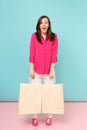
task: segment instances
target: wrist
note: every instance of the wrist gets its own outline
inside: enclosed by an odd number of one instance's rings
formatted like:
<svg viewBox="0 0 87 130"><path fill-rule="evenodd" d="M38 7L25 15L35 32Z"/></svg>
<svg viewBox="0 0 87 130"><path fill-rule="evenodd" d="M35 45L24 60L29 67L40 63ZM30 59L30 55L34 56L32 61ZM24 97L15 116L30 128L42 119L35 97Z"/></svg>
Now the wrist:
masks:
<svg viewBox="0 0 87 130"><path fill-rule="evenodd" d="M54 67L51 67L50 72L54 72Z"/></svg>
<svg viewBox="0 0 87 130"><path fill-rule="evenodd" d="M34 64L32 62L30 65L30 68L33 72L34 68Z"/></svg>
<svg viewBox="0 0 87 130"><path fill-rule="evenodd" d="M51 63L50 71L53 72L55 67L55 63Z"/></svg>

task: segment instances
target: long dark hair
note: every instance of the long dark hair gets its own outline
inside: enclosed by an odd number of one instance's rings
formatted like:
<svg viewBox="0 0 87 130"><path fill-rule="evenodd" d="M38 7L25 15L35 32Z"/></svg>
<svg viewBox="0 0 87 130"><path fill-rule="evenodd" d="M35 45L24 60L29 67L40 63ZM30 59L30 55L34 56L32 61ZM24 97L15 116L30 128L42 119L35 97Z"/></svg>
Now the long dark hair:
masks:
<svg viewBox="0 0 87 130"><path fill-rule="evenodd" d="M55 34L52 32L50 19L49 20L48 16L42 15L44 16L41 16L38 20L36 27L36 33L37 41L38 39L39 43L43 44L41 42L41 36L40 38L41 34L40 25L43 18L47 18L49 23L49 27L47 31L47 38L49 38L52 42L54 40Z"/></svg>

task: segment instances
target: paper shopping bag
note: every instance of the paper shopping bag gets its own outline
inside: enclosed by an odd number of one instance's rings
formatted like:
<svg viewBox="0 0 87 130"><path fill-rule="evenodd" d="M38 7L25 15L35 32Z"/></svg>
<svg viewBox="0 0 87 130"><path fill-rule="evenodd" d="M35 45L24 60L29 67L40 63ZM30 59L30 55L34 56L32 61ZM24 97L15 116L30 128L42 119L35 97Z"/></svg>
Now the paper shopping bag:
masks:
<svg viewBox="0 0 87 130"><path fill-rule="evenodd" d="M64 114L64 98L63 89L63 85L61 84L53 84L49 85L51 84L48 85L46 84L42 86L42 113L46 113L57 114Z"/></svg>
<svg viewBox="0 0 87 130"><path fill-rule="evenodd" d="M19 100L18 106L19 108L19 114L32 114L35 113L33 114L37 113L41 113L41 85L39 84L33 84L25 83L21 83L20 85Z"/></svg>

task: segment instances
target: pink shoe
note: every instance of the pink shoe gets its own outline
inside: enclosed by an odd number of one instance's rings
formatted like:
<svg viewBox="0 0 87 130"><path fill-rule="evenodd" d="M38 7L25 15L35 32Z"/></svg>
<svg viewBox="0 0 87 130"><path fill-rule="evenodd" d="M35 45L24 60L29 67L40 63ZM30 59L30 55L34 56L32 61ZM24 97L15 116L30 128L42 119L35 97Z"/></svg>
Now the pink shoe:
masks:
<svg viewBox="0 0 87 130"><path fill-rule="evenodd" d="M34 118L32 120L32 124L36 129L38 126L38 120Z"/></svg>
<svg viewBox="0 0 87 130"><path fill-rule="evenodd" d="M46 123L47 128L48 127L52 125L52 118L47 118Z"/></svg>

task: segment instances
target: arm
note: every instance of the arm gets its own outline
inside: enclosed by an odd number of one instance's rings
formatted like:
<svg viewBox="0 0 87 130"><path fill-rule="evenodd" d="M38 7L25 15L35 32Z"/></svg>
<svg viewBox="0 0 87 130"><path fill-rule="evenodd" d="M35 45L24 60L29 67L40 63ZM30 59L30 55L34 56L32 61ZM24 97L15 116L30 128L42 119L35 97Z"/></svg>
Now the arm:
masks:
<svg viewBox="0 0 87 130"><path fill-rule="evenodd" d="M57 58L58 48L58 38L56 34L55 33L54 44L53 42L52 54L51 63L56 63L57 62Z"/></svg>
<svg viewBox="0 0 87 130"><path fill-rule="evenodd" d="M50 79L53 79L54 77L54 73L55 63L51 63L50 71L49 76Z"/></svg>
<svg viewBox="0 0 87 130"><path fill-rule="evenodd" d="M33 63L30 63L30 76L31 78L35 78L34 65Z"/></svg>
<svg viewBox="0 0 87 130"><path fill-rule="evenodd" d="M35 54L35 50L34 39L33 35L32 35L30 43L30 55L29 59L30 63L30 77L33 78L35 77L34 68L34 64Z"/></svg>
<svg viewBox="0 0 87 130"><path fill-rule="evenodd" d="M52 79L54 78L54 73L55 65L57 61L57 57L58 49L58 39L56 34L55 37L52 51L52 56L51 63L49 76L51 80Z"/></svg>

